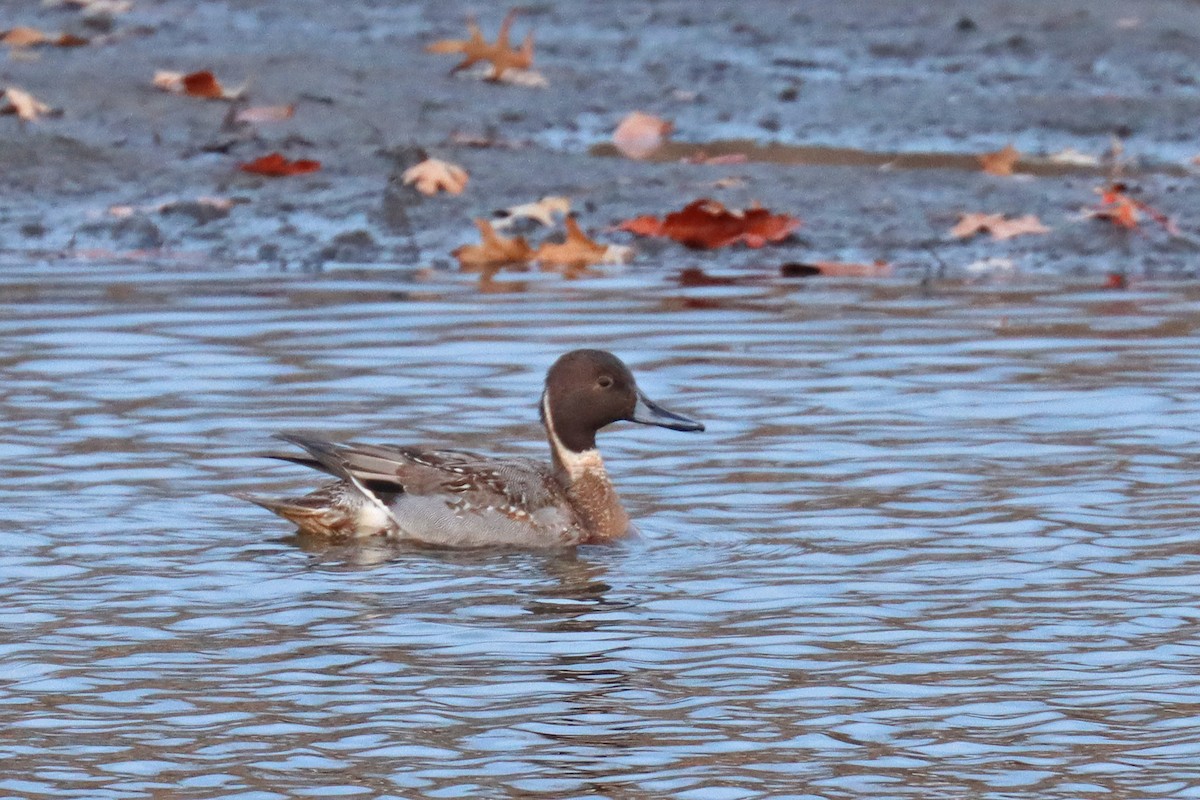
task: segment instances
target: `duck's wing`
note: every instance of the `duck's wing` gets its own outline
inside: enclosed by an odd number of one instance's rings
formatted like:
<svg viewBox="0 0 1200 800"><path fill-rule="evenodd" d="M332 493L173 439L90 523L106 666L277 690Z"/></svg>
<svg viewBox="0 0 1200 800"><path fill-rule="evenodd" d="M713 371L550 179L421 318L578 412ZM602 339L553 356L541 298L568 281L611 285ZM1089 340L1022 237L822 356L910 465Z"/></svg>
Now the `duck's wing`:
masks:
<svg viewBox="0 0 1200 800"><path fill-rule="evenodd" d="M311 458L285 457L289 461L314 467L340 478L363 495L370 505L386 513L395 534L444 546L483 546L487 545L554 546L578 542L583 533L563 489L548 465L526 458L491 459L469 451L352 443L336 443L305 435L289 434L278 437L307 451Z"/></svg>
<svg viewBox="0 0 1200 800"><path fill-rule="evenodd" d="M496 459L468 451L393 445L376 445L357 443L337 443L304 434L282 434L277 437L306 450L310 457L275 454L270 456L315 468L343 479L353 478L378 493L391 494L402 492L414 495L457 495L470 494L478 497L493 495L504 503L536 508L557 501L557 483L549 466L533 459L517 458Z"/></svg>

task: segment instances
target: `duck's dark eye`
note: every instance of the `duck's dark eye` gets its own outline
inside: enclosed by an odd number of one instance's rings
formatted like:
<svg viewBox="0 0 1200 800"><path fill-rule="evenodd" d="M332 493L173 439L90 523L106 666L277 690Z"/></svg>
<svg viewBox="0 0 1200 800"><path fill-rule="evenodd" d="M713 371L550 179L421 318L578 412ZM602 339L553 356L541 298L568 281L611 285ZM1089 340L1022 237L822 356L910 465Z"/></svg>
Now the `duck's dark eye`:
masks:
<svg viewBox="0 0 1200 800"><path fill-rule="evenodd" d="M613 379L609 376L603 375L598 378L597 382L598 386L605 389L610 388L613 384Z"/></svg>

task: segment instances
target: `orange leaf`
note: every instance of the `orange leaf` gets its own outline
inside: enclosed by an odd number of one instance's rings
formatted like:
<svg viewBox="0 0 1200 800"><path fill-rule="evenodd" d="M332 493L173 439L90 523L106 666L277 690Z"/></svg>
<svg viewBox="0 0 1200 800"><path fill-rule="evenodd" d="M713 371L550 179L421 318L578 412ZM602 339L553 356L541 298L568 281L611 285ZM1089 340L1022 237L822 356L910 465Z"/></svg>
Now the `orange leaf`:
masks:
<svg viewBox="0 0 1200 800"><path fill-rule="evenodd" d="M224 95L224 90L211 71L200 71L185 75L182 79L184 93L188 95L208 99L221 99Z"/></svg>
<svg viewBox="0 0 1200 800"><path fill-rule="evenodd" d="M632 159L644 159L660 148L673 129L673 124L661 118L639 111L635 111L626 116L615 129L612 139L614 145L621 154Z"/></svg>
<svg viewBox="0 0 1200 800"><path fill-rule="evenodd" d="M802 224L798 218L784 214L775 215L762 208L752 208L739 211L727 209L717 201L700 198L679 211L666 215L661 221L652 216L641 216L618 224L618 229L645 236L666 237L693 248L713 249L741 242L752 248L759 248L768 243L783 241Z"/></svg>
<svg viewBox="0 0 1200 800"><path fill-rule="evenodd" d="M321 169L321 162L313 160L303 160L289 161L279 153L275 152L246 163L239 164L239 169L245 172L272 177L283 177L314 172Z"/></svg>
<svg viewBox="0 0 1200 800"><path fill-rule="evenodd" d="M483 61L492 65L488 80L499 80L505 71L510 69L527 70L532 66L534 45L532 32L528 33L520 49L513 49L509 42L509 31L518 11L514 9L509 11L502 23L495 44L488 44L474 18L469 18L467 23L469 38L464 40L447 39L435 41L426 47L427 52L440 54L461 53L465 59L451 70L453 74Z"/></svg>
<svg viewBox="0 0 1200 800"><path fill-rule="evenodd" d="M591 239L584 234L573 217L569 216L564 220L567 233L564 243L559 244L546 242L539 246L532 258L545 266L561 266L571 268L580 268L597 264L619 264L627 262L632 255L632 248L613 245L603 245Z"/></svg>
<svg viewBox="0 0 1200 800"><path fill-rule="evenodd" d="M990 174L1004 176L1012 175L1015 167L1021 156L1020 152L1010 143L1000 150L995 152L981 154L977 156L983 171Z"/></svg>
<svg viewBox="0 0 1200 800"><path fill-rule="evenodd" d="M169 92L207 99L221 99L232 100L241 97L245 90L245 86L234 89L225 89L210 70L200 71L187 74L160 70L155 73L153 83L158 88Z"/></svg>
<svg viewBox="0 0 1200 800"><path fill-rule="evenodd" d="M1170 217L1148 204L1129 195L1127 186L1122 183L1116 183L1095 190L1101 195L1101 206L1084 210L1084 215L1089 218L1104 220L1124 229L1135 230L1139 228L1140 218L1143 214L1162 226L1169 234L1178 235L1179 231L1175 223Z"/></svg>
<svg viewBox="0 0 1200 800"><path fill-rule="evenodd" d="M533 252L524 237L504 238L497 235L490 222L484 219L476 219L475 223L481 235L481 245L464 245L452 251L452 255L458 259L463 269L474 270L497 268L508 265L526 265L533 258Z"/></svg>

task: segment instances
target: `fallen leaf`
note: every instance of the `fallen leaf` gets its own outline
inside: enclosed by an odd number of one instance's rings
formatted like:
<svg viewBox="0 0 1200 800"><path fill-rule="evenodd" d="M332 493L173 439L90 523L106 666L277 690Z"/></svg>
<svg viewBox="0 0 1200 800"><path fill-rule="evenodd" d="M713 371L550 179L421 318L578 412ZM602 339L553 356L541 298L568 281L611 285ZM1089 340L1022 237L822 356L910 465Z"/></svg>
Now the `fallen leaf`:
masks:
<svg viewBox="0 0 1200 800"><path fill-rule="evenodd" d="M47 34L38 29L24 26L19 26L6 30L0 37L0 44L15 48L35 46L48 42L50 38Z"/></svg>
<svg viewBox="0 0 1200 800"><path fill-rule="evenodd" d="M969 213L960 215L960 221L950 230L950 235L963 240L982 232L989 232L994 240L1005 240L1021 235L1046 233L1051 230L1034 215L1027 215L1009 220L1002 214Z"/></svg>
<svg viewBox="0 0 1200 800"><path fill-rule="evenodd" d="M1119 273L1108 273L1102 286L1107 289L1128 289L1128 281L1126 275Z"/></svg>
<svg viewBox="0 0 1200 800"><path fill-rule="evenodd" d="M208 99L236 100L243 96L246 89L245 85L234 89L227 89L222 86L211 71L199 71L188 74L161 70L155 72L153 83L157 88L172 93Z"/></svg>
<svg viewBox="0 0 1200 800"><path fill-rule="evenodd" d="M281 106L263 106L249 107L238 110L234 115L235 122L256 124L285 121L294 117L296 107L295 104Z"/></svg>
<svg viewBox="0 0 1200 800"><path fill-rule="evenodd" d="M1170 217L1146 203L1131 196L1127 185L1123 183L1115 183L1094 190L1101 195L1101 206L1084 209L1084 217L1107 221L1119 227L1134 230L1139 229L1140 219L1144 215L1160 225L1171 235L1179 235L1179 229Z"/></svg>
<svg viewBox="0 0 1200 800"><path fill-rule="evenodd" d="M1010 143L1000 150L995 152L980 154L977 158L983 171L989 174L1004 176L1012 175L1014 168L1021 156L1020 152Z"/></svg>
<svg viewBox="0 0 1200 800"><path fill-rule="evenodd" d="M279 153L275 152L251 161L239 165L239 169L244 172L273 177L283 177L314 172L321 169L321 162L314 160L300 160L290 161Z"/></svg>
<svg viewBox="0 0 1200 800"><path fill-rule="evenodd" d="M509 42L509 34L512 23L518 12L514 9L509 11L501 24L495 44L487 44L475 19L471 16L467 23L469 38L465 40L444 39L433 42L426 47L427 52L444 54L461 53L465 59L451 70L451 75L481 62L487 62L492 66L486 78L498 81L506 71L512 69L529 70L533 60L533 32L528 33L519 49L513 49Z"/></svg>
<svg viewBox="0 0 1200 800"><path fill-rule="evenodd" d="M660 148L673 129L672 123L656 116L639 111L634 111L625 117L614 131L612 139L614 145L621 154L632 159L644 159Z"/></svg>
<svg viewBox="0 0 1200 800"><path fill-rule="evenodd" d="M833 277L881 277L890 275L892 271L891 265L887 261L878 260L871 263L859 263L828 261L802 262L792 262L781 265L781 275L785 277L804 277L818 275Z"/></svg>
<svg viewBox="0 0 1200 800"><path fill-rule="evenodd" d="M451 254L459 261L462 268L473 270L502 267L508 265L527 265L533 256L533 250L523 237L505 238L498 236L490 222L484 219L476 219L475 224L480 232L481 245L465 245L455 249Z"/></svg>
<svg viewBox="0 0 1200 800"><path fill-rule="evenodd" d="M520 219L531 219L547 227L554 225L555 221L555 215L567 215L570 211L570 201L567 197L555 196L546 196L535 202L510 207L497 213L498 219L493 223L496 230L510 227Z"/></svg>
<svg viewBox="0 0 1200 800"><path fill-rule="evenodd" d="M43 103L27 92L10 86L4 89L2 95L4 104L0 106L0 113L7 114L16 114L20 119L28 121L35 121L42 115L53 113L53 109L48 105Z"/></svg>
<svg viewBox="0 0 1200 800"><path fill-rule="evenodd" d="M784 214L773 215L766 209L729 210L717 201L702 198L693 202L681 210L667 215L661 219L647 215L624 221L616 227L638 235L669 238L690 247L713 249L741 242L752 248L759 248L770 242L783 241L802 224L798 218Z"/></svg>
<svg viewBox="0 0 1200 800"><path fill-rule="evenodd" d="M565 219L566 239L560 244L545 242L534 252L533 259L544 265L578 268L600 264L620 264L627 263L633 255L633 249L625 246L599 244L584 234L573 217L569 216Z"/></svg>
<svg viewBox="0 0 1200 800"><path fill-rule="evenodd" d="M404 185L415 185L416 190L431 197L441 191L456 195L461 194L467 185L469 177L465 170L454 164L434 158L429 158L409 168L402 175Z"/></svg>
<svg viewBox="0 0 1200 800"><path fill-rule="evenodd" d="M21 26L4 31L0 36L0 44L13 48L22 48L43 45L49 45L61 47L70 47L88 45L88 40L73 34L61 33L56 35L48 34L36 28Z"/></svg>

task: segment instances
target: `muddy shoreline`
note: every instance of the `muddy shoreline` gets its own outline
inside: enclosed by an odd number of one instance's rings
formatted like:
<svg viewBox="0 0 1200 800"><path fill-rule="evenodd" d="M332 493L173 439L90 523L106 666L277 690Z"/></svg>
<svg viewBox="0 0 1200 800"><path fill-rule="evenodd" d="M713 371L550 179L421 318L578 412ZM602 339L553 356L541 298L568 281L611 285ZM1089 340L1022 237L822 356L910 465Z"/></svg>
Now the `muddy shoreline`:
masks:
<svg viewBox="0 0 1200 800"><path fill-rule="evenodd" d="M449 250L475 237L471 219L549 194L572 196L584 227L596 233L631 215L669 211L698 196L714 196L732 206L754 202L804 218L799 238L770 250L699 253L642 241L631 271L651 278L684 267L768 269L796 259L887 260L902 271L927 269L932 247L952 269L995 256L1010 259L1022 272L1053 275L1122 273L1188 276L1196 269L1200 210L1191 158L1200 153L1200 90L1193 59L1200 50L1200 7L1193 3L1009 3L981 8L959 1L924 4L918 13L867 0L796 10L792 4L560 3L530 7L513 33L537 32L536 66L550 82L547 89L495 85L447 74L454 60L422 52L430 39L462 35L464 18L474 10L491 36L503 13L461 4L349 4L229 2L194 6L173 2L136 2L131 12L93 21L70 9L33 7L10 15L10 23L110 37L106 44L10 54L0 80L31 92L63 113L34 123L1 118L0 171L9 200L0 211L0 235L6 259L100 260L130 255L220 269L230 264L312 270L327 264L450 269ZM1104 177L1099 168L1051 170L1004 178L965 169L971 155L1013 143L1034 163L1066 148L1100 156L1119 135L1142 196L1178 220L1182 236L1110 230L1077 215ZM795 165L755 163L709 166L677 163L675 149L647 163L595 156L621 116L638 108L675 120L678 151L746 138L762 150L796 145L864 154L863 158ZM248 82L250 105L297 104L296 116L284 123L229 127L227 103L178 97L155 90L149 80L156 69L211 69L230 83ZM401 219L383 213L389 177L423 151L461 163L472 174L469 190L460 197L403 197ZM1008 242L952 241L945 235L959 213L974 211L1039 215L1052 233ZM272 151L324 163L315 175L273 180L238 173L237 164ZM195 204L208 195L236 201L222 214ZM925 169L918 153L947 160ZM116 218L112 206L134 207L138 213Z"/></svg>

